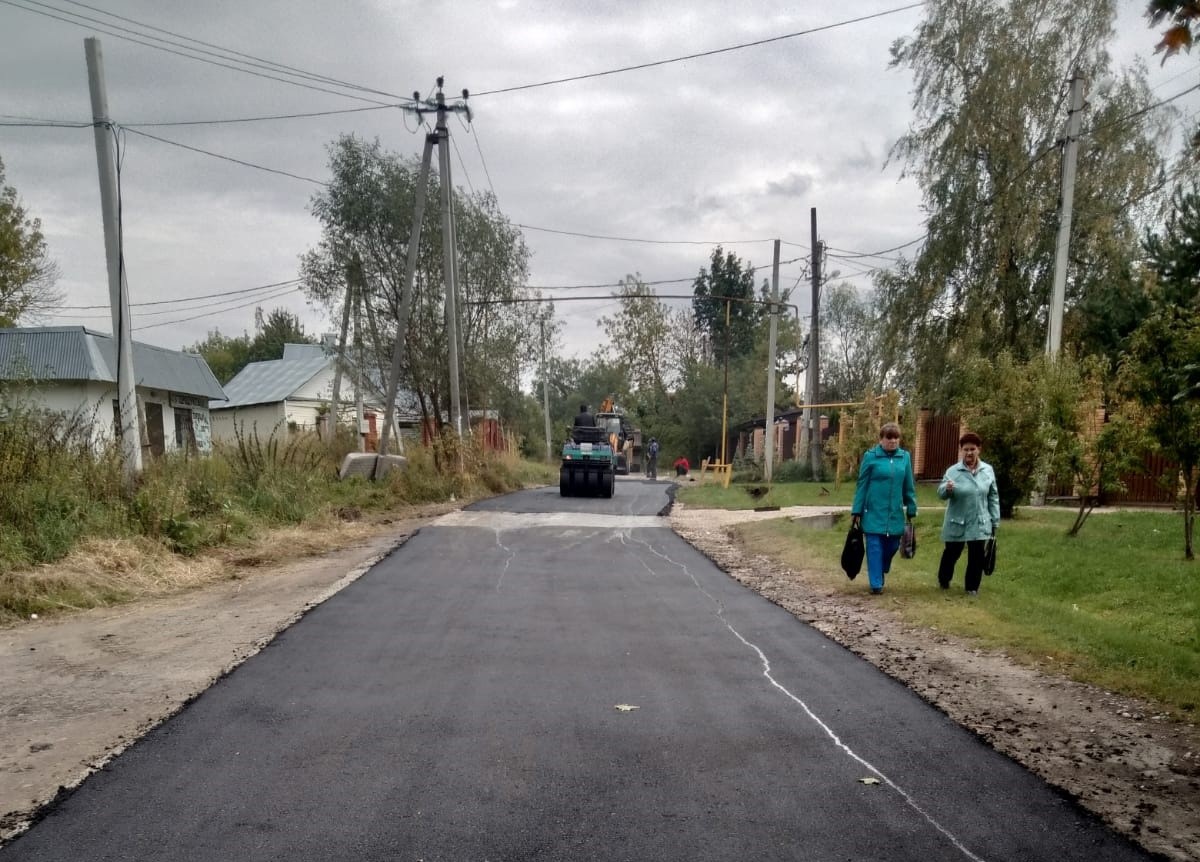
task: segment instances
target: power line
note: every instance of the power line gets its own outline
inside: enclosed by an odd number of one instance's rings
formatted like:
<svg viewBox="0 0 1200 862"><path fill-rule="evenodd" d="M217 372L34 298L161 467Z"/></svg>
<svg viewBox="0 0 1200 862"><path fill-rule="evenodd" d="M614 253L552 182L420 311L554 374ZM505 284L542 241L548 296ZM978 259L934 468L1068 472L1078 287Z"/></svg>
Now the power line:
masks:
<svg viewBox="0 0 1200 862"><path fill-rule="evenodd" d="M1118 119L1107 122L1102 125L1089 128L1080 132L1080 139L1088 137L1106 129L1123 124L1171 102L1200 88L1200 84L1196 84L1174 95L1159 101Z"/></svg>
<svg viewBox="0 0 1200 862"><path fill-rule="evenodd" d="M134 331L138 331L181 323L212 316L258 304L262 302L280 298L299 291L295 288L290 288L278 293L257 298L250 302L192 316L132 328Z"/></svg>
<svg viewBox="0 0 1200 862"><path fill-rule="evenodd" d="M728 245L758 243L773 242L774 238L734 240L670 240L639 238L597 234L562 230L517 223L514 225L522 229L561 235L601 240L648 244L671 245ZM793 243L786 243L790 245L797 245Z"/></svg>
<svg viewBox="0 0 1200 862"><path fill-rule="evenodd" d="M96 20L32 0L0 0L0 4L9 6L76 26L84 26L110 36L157 50L239 72L315 91L366 102L385 107L392 106L377 100L315 86L298 81L254 71L243 67L215 61L169 48L162 45L125 35L108 28L125 29L103 22L97 27L84 24L75 18L91 21ZM23 4L30 3L60 12L62 15L55 15ZM210 53L196 49L186 48L201 53ZM233 62L243 62L227 57ZM74 18L66 18L61 16L70 15ZM144 34L138 34L151 38L155 38Z"/></svg>
<svg viewBox="0 0 1200 862"><path fill-rule="evenodd" d="M281 71L343 87L409 101L406 97L352 83L273 61L254 55L245 53L151 25L74 0L60 0L74 6L87 9L112 18L133 24L138 27L171 36L228 54L265 64Z"/></svg>
<svg viewBox="0 0 1200 862"><path fill-rule="evenodd" d="M889 10L778 36L672 58L590 73L487 91L471 93L475 97L506 93L543 87L657 67L731 52L764 45L808 35L894 14L923 6L925 2L919 2Z"/></svg>
<svg viewBox="0 0 1200 862"><path fill-rule="evenodd" d="M194 296L173 299L135 303L130 303L130 307L142 307L195 301L205 299L245 294L299 284L302 280L298 278L254 287ZM73 306L58 306L63 310L82 310L109 309L111 305L105 304L103 305Z"/></svg>
<svg viewBox="0 0 1200 862"><path fill-rule="evenodd" d="M320 180L257 164L177 142L129 127L121 126L120 128L137 135L187 150L244 166L326 187L330 184Z"/></svg>
<svg viewBox="0 0 1200 862"><path fill-rule="evenodd" d="M482 150L477 132L473 122L468 125L468 132L475 141L476 146L485 175L490 189L494 198L498 201L498 196L496 192Z"/></svg>
<svg viewBox="0 0 1200 862"><path fill-rule="evenodd" d="M589 290L626 287L626 282L609 283L549 286L543 285L535 285L525 286L529 290ZM648 281L637 280L642 286L652 286L669 284L692 283L696 280L697 276L690 276L683 278L667 279ZM781 267L799 262L807 263L807 259L802 257L779 261ZM752 275L757 273L761 269L767 269L767 267L751 268ZM557 299L551 296L550 300Z"/></svg>
<svg viewBox="0 0 1200 862"><path fill-rule="evenodd" d="M183 121L137 122L125 124L127 128L139 127L143 128L156 127L232 124L320 117L401 108L408 103L374 105L345 109L247 117Z"/></svg>
<svg viewBox="0 0 1200 862"><path fill-rule="evenodd" d="M840 259L871 257L881 257L886 254L891 252L898 251L913 245L925 239L929 235L927 233L915 239L900 245L874 252L868 253L864 253L841 249L830 246L826 246L827 250L844 252L840 255L835 255L831 254L828 256Z"/></svg>

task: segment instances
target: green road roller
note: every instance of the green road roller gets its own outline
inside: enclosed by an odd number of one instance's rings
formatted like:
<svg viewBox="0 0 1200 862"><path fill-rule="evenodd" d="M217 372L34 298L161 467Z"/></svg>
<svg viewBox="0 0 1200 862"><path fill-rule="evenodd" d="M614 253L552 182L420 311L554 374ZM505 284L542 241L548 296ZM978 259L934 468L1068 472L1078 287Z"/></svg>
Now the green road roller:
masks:
<svg viewBox="0 0 1200 862"><path fill-rule="evenodd" d="M573 427L572 433L563 446L560 473L560 496L595 496L612 497L614 492L617 458L605 429L601 427Z"/></svg>

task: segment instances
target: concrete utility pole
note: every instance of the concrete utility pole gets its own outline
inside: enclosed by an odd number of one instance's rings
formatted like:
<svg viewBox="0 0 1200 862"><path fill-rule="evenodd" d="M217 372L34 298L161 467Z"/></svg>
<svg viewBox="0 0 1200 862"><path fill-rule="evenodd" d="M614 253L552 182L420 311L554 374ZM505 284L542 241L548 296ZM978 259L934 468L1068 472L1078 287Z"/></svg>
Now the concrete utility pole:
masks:
<svg viewBox="0 0 1200 862"><path fill-rule="evenodd" d="M364 396L364 357L362 331L361 312L365 290L365 278L360 259L358 259L358 288L354 293L354 354L355 430L356 450L361 453L366 451L366 442L363 430L365 417Z"/></svg>
<svg viewBox="0 0 1200 862"><path fill-rule="evenodd" d="M346 289L341 326L336 347L336 359L331 394L331 403L326 423L331 447L336 445L336 432L340 417L340 399L341 381L346 353L347 336L355 287L355 268L361 265L356 254L353 260L346 267Z"/></svg>
<svg viewBox="0 0 1200 862"><path fill-rule="evenodd" d="M810 405L819 403L819 360L821 271L822 263L822 245L818 239L817 220L817 211L815 207L810 210L812 254L811 274L812 286L811 320L809 340L809 358L806 388L806 402ZM809 461L813 480L820 481L822 473L822 445L818 417L814 407L810 406L805 409L805 427L808 433L809 451Z"/></svg>
<svg viewBox="0 0 1200 862"><path fill-rule="evenodd" d="M141 433L132 354L132 328L124 266L116 151L113 126L109 118L101 46L97 38L85 38L85 53L88 72L100 187L116 366L118 407L124 479L128 486L142 469Z"/></svg>
<svg viewBox="0 0 1200 862"><path fill-rule="evenodd" d="M411 310L413 285L419 253L420 236L424 213L432 155L432 149L437 140L436 134L426 134L421 166L415 191L414 213L407 250L406 268L397 317L397 329L385 395L385 418L380 437L378 455L389 455L389 442L392 429L395 423L395 402L406 337L406 332ZM420 96L414 93L414 101Z"/></svg>
<svg viewBox="0 0 1200 862"><path fill-rule="evenodd" d="M772 481L775 441L774 427L775 409L775 385L778 315L779 283L780 251L781 241L777 238L774 242L771 303L770 310L767 373L767 400L764 418L764 480L768 482Z"/></svg>
<svg viewBox="0 0 1200 862"><path fill-rule="evenodd" d="M449 348L450 399L451 423L457 436L463 436L460 395L457 304L453 239L452 200L452 189L449 146L449 133L446 124L447 110L442 89L443 79L439 77L437 81L436 106L437 116L436 131L439 147L439 180L441 187L442 213L443 261L447 330L447 341Z"/></svg>
<svg viewBox="0 0 1200 862"><path fill-rule="evenodd" d="M1084 78L1080 70L1075 69L1070 82L1069 109L1064 149L1058 235L1057 239L1052 294L1048 317L1046 351L1051 358L1056 357L1061 345L1065 295L1066 272L1068 263L1074 189L1082 112L1084 102L1083 91Z"/></svg>
<svg viewBox="0 0 1200 862"><path fill-rule="evenodd" d="M546 457L547 463L552 463L553 458L551 432L551 425L548 390L548 379L546 357L545 319L540 321L541 344L541 374L543 382L543 398Z"/></svg>

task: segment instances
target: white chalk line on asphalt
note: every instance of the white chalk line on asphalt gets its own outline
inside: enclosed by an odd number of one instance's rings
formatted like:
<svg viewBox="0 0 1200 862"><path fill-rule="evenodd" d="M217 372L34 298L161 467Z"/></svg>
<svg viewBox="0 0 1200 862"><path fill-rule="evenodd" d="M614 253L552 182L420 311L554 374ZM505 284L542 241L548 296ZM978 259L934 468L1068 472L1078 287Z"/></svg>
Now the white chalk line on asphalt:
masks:
<svg viewBox="0 0 1200 862"><path fill-rule="evenodd" d="M716 608L716 616L738 640L757 654L763 669L763 674L772 685L800 707L807 715L828 737L843 752L903 798L905 802L941 834L968 859L974 862L987 862L967 848L958 838L926 811L913 797L878 768L866 760L851 748L799 697L786 688L773 677L769 660L762 650L734 628L724 616L725 609L721 602L705 589L686 564L678 562L641 539L636 541L646 546L654 555L683 570L701 593L705 595ZM643 566L653 575L653 570L641 559Z"/></svg>

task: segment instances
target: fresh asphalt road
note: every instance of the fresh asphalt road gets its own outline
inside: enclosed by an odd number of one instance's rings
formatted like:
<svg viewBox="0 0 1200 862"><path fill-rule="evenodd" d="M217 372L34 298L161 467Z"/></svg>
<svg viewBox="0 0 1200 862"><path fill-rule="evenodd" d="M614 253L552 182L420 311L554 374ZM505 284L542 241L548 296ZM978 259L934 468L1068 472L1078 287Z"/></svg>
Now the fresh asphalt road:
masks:
<svg viewBox="0 0 1200 862"><path fill-rule="evenodd" d="M0 851L0 862L99 860L288 860L656 860L1056 860L1134 860L1150 858L866 663L722 573L654 517L669 503L665 485L634 478L620 480L613 499L561 499L554 488L500 497L439 520L303 619L63 800L31 830Z"/></svg>

